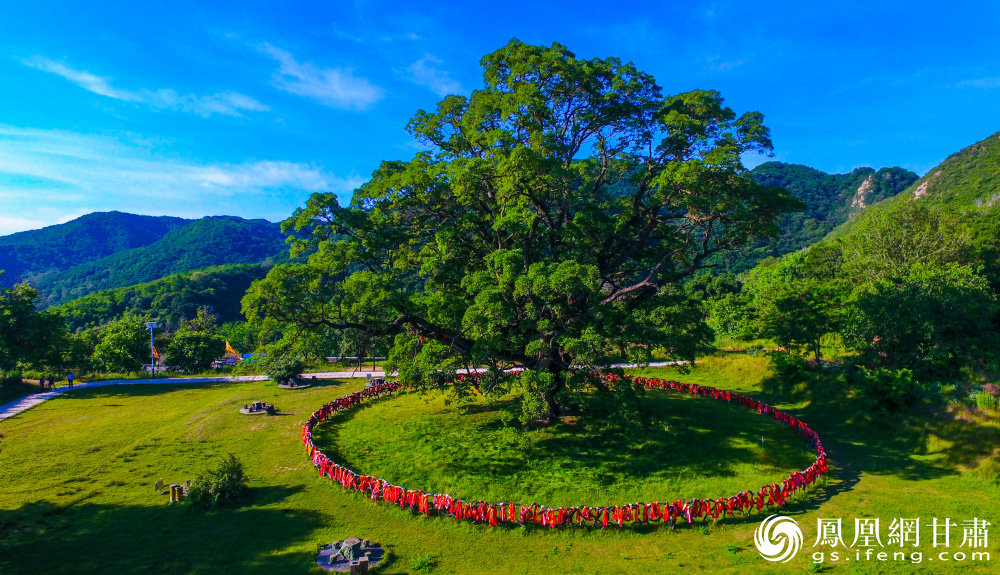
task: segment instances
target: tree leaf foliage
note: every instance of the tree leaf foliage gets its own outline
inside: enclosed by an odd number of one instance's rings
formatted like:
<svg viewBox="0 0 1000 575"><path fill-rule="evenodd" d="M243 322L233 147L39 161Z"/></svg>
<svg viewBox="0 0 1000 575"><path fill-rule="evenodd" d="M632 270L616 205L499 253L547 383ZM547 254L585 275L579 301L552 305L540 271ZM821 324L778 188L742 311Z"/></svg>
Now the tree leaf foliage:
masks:
<svg viewBox="0 0 1000 575"><path fill-rule="evenodd" d="M315 194L284 226L309 235L297 241L293 251L309 255L307 265L277 265L244 299L244 313L252 320L296 325L305 332L326 326L394 337L393 359L404 378L414 383L438 382L440 370L475 364L497 369L510 364L550 375L531 392L542 397L550 415L558 411L556 397L567 385L562 373L574 366L597 366L656 346L687 358L711 337L700 315L677 286L703 266L709 255L776 232L775 218L797 203L784 193L754 183L740 161L743 153L770 153L771 143L761 113L735 114L717 92L698 90L666 97L651 76L615 58L579 59L562 45L532 46L515 41L483 58L483 87L467 96L446 96L433 111L417 111L407 129L426 148L409 161L386 161L344 206L330 193Z"/></svg>

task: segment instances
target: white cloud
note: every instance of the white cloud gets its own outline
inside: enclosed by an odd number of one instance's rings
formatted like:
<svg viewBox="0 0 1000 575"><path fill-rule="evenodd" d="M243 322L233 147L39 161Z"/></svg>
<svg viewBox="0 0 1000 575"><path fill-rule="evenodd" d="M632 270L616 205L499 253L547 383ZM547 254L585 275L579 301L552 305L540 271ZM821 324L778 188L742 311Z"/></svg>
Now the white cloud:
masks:
<svg viewBox="0 0 1000 575"><path fill-rule="evenodd" d="M300 63L288 52L266 43L259 46L259 50L274 59L280 65L273 78L275 85L281 89L294 94L315 100L331 108L360 111L367 109L384 96L384 90L370 83L366 78L355 76L350 68L321 68L309 62Z"/></svg>
<svg viewBox="0 0 1000 575"><path fill-rule="evenodd" d="M383 34L370 34L366 33L362 35L347 32L341 29L334 29L333 34L339 38L360 44L369 44L375 40L386 43L417 41L422 39L417 33Z"/></svg>
<svg viewBox="0 0 1000 575"><path fill-rule="evenodd" d="M418 34L412 33L405 33L398 35L384 35L379 37L379 40L383 42L417 41L423 39Z"/></svg>
<svg viewBox="0 0 1000 575"><path fill-rule="evenodd" d="M0 236L7 235L21 231L40 228L47 225L51 225L56 222L45 221L37 219L33 219L0 215Z"/></svg>
<svg viewBox="0 0 1000 575"><path fill-rule="evenodd" d="M707 69L717 72L725 72L741 66L746 63L746 59L726 60L721 56L716 54L705 57L703 60Z"/></svg>
<svg viewBox="0 0 1000 575"><path fill-rule="evenodd" d="M204 163L156 157L141 143L88 134L7 126L0 124L0 204L4 205L0 219L0 235L60 222L90 211L115 209L137 213L167 213L188 217L199 217L213 212L282 220L312 192L330 192L346 196L365 180L357 175L337 176L314 164L288 161L262 160L239 163Z"/></svg>
<svg viewBox="0 0 1000 575"><path fill-rule="evenodd" d="M115 88L109 79L69 67L65 64L40 56L35 56L23 61L26 66L57 75L95 94L123 101L145 104L157 109L168 109L186 111L206 117L215 114L238 116L244 111L267 111L269 107L249 96L232 91L203 96L192 94L182 95L171 89L148 90L142 89L137 91Z"/></svg>
<svg viewBox="0 0 1000 575"><path fill-rule="evenodd" d="M448 72L438 66L443 62L430 54L425 53L423 57L407 68L408 78L414 83L426 87L437 95L442 97L451 94L461 93L463 90L459 82L451 78Z"/></svg>
<svg viewBox="0 0 1000 575"><path fill-rule="evenodd" d="M87 90L100 95L127 101L134 101L131 94L114 89L106 79L87 72L73 69L61 63L50 60L41 56L36 56L23 61L24 64L33 68L58 75Z"/></svg>
<svg viewBox="0 0 1000 575"><path fill-rule="evenodd" d="M959 88L968 88L989 89L1000 88L1000 77L991 77L987 78L980 78L961 81L956 83L955 86Z"/></svg>

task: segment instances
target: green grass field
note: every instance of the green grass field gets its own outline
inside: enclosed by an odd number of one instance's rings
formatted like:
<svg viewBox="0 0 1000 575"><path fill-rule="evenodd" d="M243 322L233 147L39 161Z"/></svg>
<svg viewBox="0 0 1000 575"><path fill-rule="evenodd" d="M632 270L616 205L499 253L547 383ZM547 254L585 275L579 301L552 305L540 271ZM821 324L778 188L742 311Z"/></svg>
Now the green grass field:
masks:
<svg viewBox="0 0 1000 575"><path fill-rule="evenodd" d="M727 353L707 359L686 374L656 369L657 375L731 388L776 404L811 424L825 441L831 460L831 480L794 500L781 512L797 519L805 532L805 549L788 564L769 564L756 554L752 537L761 517L714 525L618 530L494 528L437 517L418 517L398 508L374 504L319 477L304 455L299 439L302 423L319 405L363 386L360 379L295 391L281 390L266 382L216 385L119 386L68 393L0 424L0 573L76 572L229 573L319 573L313 562L318 546L354 535L382 542L392 553L383 573L409 573L413 558L434 556L433 573L547 573L802 572L809 569L817 518L842 518L849 544L855 517L883 519L883 534L894 517L986 518L993 523L990 541L991 561L900 563L855 562L818 566L823 571L849 573L970 571L995 574L1000 556L1000 487L997 483L1000 424L970 412L948 412L880 424L867 423L836 386L783 387L770 377L766 359ZM799 439L779 425L722 403L664 394L651 400L662 404L668 429L647 445L619 444L615 438L578 437L569 423L516 440L491 424L491 410L472 406L446 409L441 399L409 394L372 404L323 427L320 438L360 472L378 472L407 486L446 490L467 498L499 498L528 488L553 504L620 495L630 498L649 492L704 489L713 493L775 474L778 481L805 458ZM151 487L158 478L179 482L195 476L226 452L241 458L252 481L251 502L239 509L201 512L186 504L172 506ZM284 414L275 417L241 416L236 409L255 399L276 403ZM432 457L448 447L492 443L470 457L457 450L445 454L452 465L435 465ZM768 449L768 439L792 452L777 458ZM392 452L392 445L413 444L412 452ZM712 450L741 456L737 465ZM672 454L675 459L655 466L654 459ZM766 436L763 450L754 439L760 430ZM508 447L516 441L527 442L516 454ZM929 542L921 542L926 556L932 551ZM962 535L952 533L954 551ZM460 417L456 408L476 413Z"/></svg>
<svg viewBox="0 0 1000 575"><path fill-rule="evenodd" d="M504 402L487 404L481 400L461 406L449 405L443 393L410 393L339 414L316 427L315 442L328 455L358 472L376 475L396 484L435 493L447 493L466 500L537 502L550 506L600 505L727 496L784 479L792 472L807 468L814 460L805 441L789 428L740 407L675 393L652 391L646 397L661 420L650 428L626 428L624 433L619 427L581 418L567 418L554 425L525 432L502 425L500 414Z"/></svg>

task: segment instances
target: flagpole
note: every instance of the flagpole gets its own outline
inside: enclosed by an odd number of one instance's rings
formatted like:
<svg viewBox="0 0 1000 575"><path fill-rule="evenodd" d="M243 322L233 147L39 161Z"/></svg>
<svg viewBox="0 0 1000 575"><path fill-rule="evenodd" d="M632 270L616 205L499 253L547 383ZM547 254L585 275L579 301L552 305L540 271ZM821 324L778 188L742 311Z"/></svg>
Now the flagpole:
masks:
<svg viewBox="0 0 1000 575"><path fill-rule="evenodd" d="M150 349L151 357L151 373L155 378L156 372L155 352L154 341L154 330L160 325L156 322L149 321L145 324L150 333L151 351Z"/></svg>

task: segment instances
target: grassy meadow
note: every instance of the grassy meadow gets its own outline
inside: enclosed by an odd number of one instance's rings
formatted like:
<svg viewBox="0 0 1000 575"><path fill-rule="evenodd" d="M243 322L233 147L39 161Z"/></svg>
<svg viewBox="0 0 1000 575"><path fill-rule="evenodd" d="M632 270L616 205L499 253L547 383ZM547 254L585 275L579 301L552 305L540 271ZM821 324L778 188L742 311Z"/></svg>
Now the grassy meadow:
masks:
<svg viewBox="0 0 1000 575"><path fill-rule="evenodd" d="M787 387L771 377L767 358L720 353L681 375L674 369L649 370L656 375L730 388L771 402L804 419L822 436L831 458L831 479L792 501L782 512L797 519L805 532L805 549L788 564L771 564L758 557L752 537L761 517L668 530L661 527L596 530L487 527L436 517L420 517L344 490L316 474L298 441L305 417L325 402L364 386L362 379L328 383L297 391L277 389L269 382L210 385L119 386L73 391L0 423L0 573L74 572L227 573L320 573L313 562L319 546L354 535L382 542L392 553L382 573L410 573L415 565L433 563L429 573L545 573L802 572L808 569L839 573L995 572L1000 556L999 422L970 411L949 411L884 422L869 422L835 381ZM603 436L595 422L567 421L518 439L496 424L496 408L485 404L449 405L432 395L408 394L365 406L322 426L317 441L362 473L377 473L413 489L425 486L469 498L503 499L530 490L546 504L601 503L619 499L667 498L677 493L720 495L779 479L809 462L800 439L778 424L727 404L664 393L649 395L664 415L664 428L627 439ZM984 516L992 522L991 562L847 563L810 565L817 518L842 518L849 544L855 517L881 517L884 531L894 517L936 517L960 521ZM186 504L172 506L152 489L157 478L172 482L192 478L229 452L242 460L251 479L251 500L241 508L202 512ZM240 416L238 407L255 400L277 403L281 416ZM954 551L961 534L952 533Z"/></svg>
<svg viewBox="0 0 1000 575"><path fill-rule="evenodd" d="M718 497L758 488L811 465L815 458L805 441L786 426L737 406L676 393L653 391L646 395L660 421L650 428L629 428L629 432L581 418L567 417L555 424L524 432L502 424L500 414L505 402L487 404L481 401L455 406L442 393L407 393L388 401L376 402L341 414L316 427L315 440L333 459L364 473L373 474L409 488L448 494L470 501L540 503L551 507L580 505L609 506L623 503Z"/></svg>

